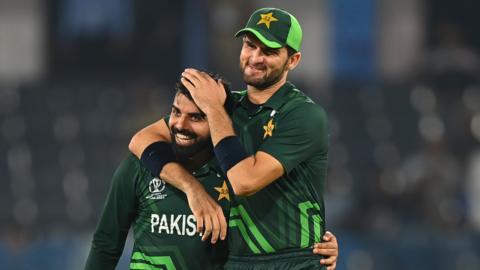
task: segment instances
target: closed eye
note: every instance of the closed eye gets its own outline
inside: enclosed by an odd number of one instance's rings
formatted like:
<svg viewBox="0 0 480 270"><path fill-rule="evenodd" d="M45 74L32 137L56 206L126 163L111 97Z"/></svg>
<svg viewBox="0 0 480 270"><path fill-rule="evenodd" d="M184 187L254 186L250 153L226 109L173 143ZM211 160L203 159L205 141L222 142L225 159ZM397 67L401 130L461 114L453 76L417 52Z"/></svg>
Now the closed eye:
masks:
<svg viewBox="0 0 480 270"><path fill-rule="evenodd" d="M279 53L280 52L276 49L271 49L267 48L263 50L263 53L268 56L273 55L278 55Z"/></svg>

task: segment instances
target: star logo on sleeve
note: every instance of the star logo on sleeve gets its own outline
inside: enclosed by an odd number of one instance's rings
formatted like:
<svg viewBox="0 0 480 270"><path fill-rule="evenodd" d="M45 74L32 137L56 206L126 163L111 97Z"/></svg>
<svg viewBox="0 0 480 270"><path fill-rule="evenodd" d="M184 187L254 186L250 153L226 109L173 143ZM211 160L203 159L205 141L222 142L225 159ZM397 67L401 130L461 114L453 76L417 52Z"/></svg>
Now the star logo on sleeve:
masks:
<svg viewBox="0 0 480 270"><path fill-rule="evenodd" d="M261 14L260 13L261 18L256 25L265 24L268 29L270 28L270 23L273 22L278 21L278 19L274 17L273 16L273 12L269 12L271 13Z"/></svg>
<svg viewBox="0 0 480 270"><path fill-rule="evenodd" d="M220 187L214 187L215 190L219 192L219 196L217 200L218 201L219 201L225 198L226 199L229 201L230 201L229 192L226 182L227 181L223 181L223 185Z"/></svg>
<svg viewBox="0 0 480 270"><path fill-rule="evenodd" d="M267 136L271 136L273 135L273 131L275 127L274 123L273 125L273 121L271 118L268 123L266 124L268 125L263 126L263 128L265 132L263 138L264 140Z"/></svg>

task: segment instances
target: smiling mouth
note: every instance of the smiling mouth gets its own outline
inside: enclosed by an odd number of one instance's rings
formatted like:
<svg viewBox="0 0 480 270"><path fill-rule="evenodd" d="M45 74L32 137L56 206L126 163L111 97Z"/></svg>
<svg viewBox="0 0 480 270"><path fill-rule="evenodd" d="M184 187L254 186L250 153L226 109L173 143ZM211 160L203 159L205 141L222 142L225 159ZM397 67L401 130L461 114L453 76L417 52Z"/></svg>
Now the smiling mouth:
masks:
<svg viewBox="0 0 480 270"><path fill-rule="evenodd" d="M258 68L254 66L248 65L248 67L252 70L256 72L263 72L264 70L264 68Z"/></svg>
<svg viewBox="0 0 480 270"><path fill-rule="evenodd" d="M260 69L253 67L249 66L247 70L246 71L246 75L248 76L259 77L259 76L263 77L265 73L264 69Z"/></svg>
<svg viewBox="0 0 480 270"><path fill-rule="evenodd" d="M183 144L187 144L193 142L194 138L193 136L186 135L184 134L176 133L175 136L177 142Z"/></svg>

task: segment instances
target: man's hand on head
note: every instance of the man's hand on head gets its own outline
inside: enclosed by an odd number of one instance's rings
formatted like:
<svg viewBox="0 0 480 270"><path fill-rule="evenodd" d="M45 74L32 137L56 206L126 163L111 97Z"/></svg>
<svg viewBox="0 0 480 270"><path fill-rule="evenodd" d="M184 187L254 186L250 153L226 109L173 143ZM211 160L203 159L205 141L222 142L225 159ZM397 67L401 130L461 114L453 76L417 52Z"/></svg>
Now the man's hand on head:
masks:
<svg viewBox="0 0 480 270"><path fill-rule="evenodd" d="M226 99L226 93L223 85L221 81L217 81L213 79L210 75L204 72L199 71L195 69L188 68L182 73L182 77L181 81L186 88L188 89L199 109L203 111L207 116L210 112L214 112L217 110L222 110Z"/></svg>

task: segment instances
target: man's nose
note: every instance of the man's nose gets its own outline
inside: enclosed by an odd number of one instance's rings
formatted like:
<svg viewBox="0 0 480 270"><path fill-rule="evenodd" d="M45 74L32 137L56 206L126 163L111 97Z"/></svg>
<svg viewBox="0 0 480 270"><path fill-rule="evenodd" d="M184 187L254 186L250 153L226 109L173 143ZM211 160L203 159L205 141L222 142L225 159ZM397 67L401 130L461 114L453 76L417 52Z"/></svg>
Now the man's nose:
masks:
<svg viewBox="0 0 480 270"><path fill-rule="evenodd" d="M186 117L184 116L182 116L178 118L175 124L175 126L178 130L182 130L185 129L186 123Z"/></svg>
<svg viewBox="0 0 480 270"><path fill-rule="evenodd" d="M264 56L265 56L261 50L259 49L257 49L252 52L252 55L251 60L250 58L252 64L262 64L264 61Z"/></svg>

